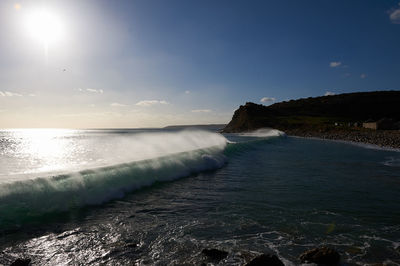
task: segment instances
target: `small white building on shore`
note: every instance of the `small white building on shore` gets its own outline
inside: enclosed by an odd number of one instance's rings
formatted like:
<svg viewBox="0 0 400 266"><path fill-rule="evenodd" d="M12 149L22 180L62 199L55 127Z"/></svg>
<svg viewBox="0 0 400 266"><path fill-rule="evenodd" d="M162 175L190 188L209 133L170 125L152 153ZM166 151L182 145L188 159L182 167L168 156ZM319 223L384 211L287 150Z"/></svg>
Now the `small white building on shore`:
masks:
<svg viewBox="0 0 400 266"><path fill-rule="evenodd" d="M379 129L385 130L394 129L395 127L394 121L391 119L384 118L377 121L367 121L363 123L363 127L366 128L376 130L381 130Z"/></svg>

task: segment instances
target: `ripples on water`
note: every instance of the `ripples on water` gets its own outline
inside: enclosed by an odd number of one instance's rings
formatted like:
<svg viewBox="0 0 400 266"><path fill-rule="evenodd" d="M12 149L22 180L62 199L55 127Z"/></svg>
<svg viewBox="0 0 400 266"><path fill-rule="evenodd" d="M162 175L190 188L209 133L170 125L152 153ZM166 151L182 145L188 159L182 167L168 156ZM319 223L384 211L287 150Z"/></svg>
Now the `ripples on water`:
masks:
<svg viewBox="0 0 400 266"><path fill-rule="evenodd" d="M65 212L54 212L19 220L19 227L11 227L1 231L0 245L2 254L0 262L6 264L18 257L30 257L35 264L45 265L66 264L98 264L123 265L135 263L146 264L199 264L206 260L201 254L202 248L216 248L229 251L228 257L220 263L230 265L244 263L259 253L276 253L287 265L298 264L297 256L307 249L323 244L335 247L341 254L344 262L349 264L400 263L400 169L396 163L400 158L400 152L373 150L340 143L281 137L264 137L226 135L230 142L224 152L227 164L214 166L212 171L193 170L187 177L169 182L157 182L151 186L127 194L123 197L97 206L75 207ZM135 138L135 132L113 133L125 136ZM90 131L81 133L80 138L92 139ZM197 159L209 165L204 156Z"/></svg>

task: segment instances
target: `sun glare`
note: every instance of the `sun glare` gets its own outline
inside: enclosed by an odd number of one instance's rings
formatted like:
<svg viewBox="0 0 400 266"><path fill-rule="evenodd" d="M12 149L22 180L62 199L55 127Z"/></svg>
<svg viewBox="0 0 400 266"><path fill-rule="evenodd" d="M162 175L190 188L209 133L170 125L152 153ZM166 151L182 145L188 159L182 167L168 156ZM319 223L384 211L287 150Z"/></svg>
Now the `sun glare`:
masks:
<svg viewBox="0 0 400 266"><path fill-rule="evenodd" d="M58 14L49 10L41 9L42 10L37 10L28 15L27 18L26 23L28 31L33 38L41 42L46 46L47 46L61 40L64 36L64 26L60 17Z"/></svg>

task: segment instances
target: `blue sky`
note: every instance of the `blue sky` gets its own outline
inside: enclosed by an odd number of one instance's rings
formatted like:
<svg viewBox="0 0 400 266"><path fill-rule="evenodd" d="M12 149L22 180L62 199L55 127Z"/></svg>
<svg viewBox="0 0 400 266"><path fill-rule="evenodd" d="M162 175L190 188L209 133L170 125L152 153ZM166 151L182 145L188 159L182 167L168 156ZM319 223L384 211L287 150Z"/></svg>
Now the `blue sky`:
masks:
<svg viewBox="0 0 400 266"><path fill-rule="evenodd" d="M228 123L236 107L248 101L267 104L284 100L338 93L392 89L400 89L400 1L348 1L311 0L307 1L112 1L105 0L69 1L16 1L2 0L0 7L0 127L76 127L80 128L103 127L157 127L171 124ZM31 17L39 12L50 14L49 23L39 24ZM43 27L48 30L43 36ZM48 27L54 24L60 27Z"/></svg>

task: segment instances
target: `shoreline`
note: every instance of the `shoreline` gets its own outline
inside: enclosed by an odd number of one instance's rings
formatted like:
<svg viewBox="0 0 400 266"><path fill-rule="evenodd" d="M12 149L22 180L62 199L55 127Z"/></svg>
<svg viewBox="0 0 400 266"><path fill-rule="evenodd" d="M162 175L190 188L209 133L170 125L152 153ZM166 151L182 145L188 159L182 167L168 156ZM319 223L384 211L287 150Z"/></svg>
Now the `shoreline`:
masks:
<svg viewBox="0 0 400 266"><path fill-rule="evenodd" d="M287 137L294 138L311 140L326 141L337 143L339 143L356 146L361 148L368 149L386 151L400 152L400 148L397 148L385 146L380 146L375 144L360 142L356 142L347 140L337 139L331 139L316 137L306 137L291 135L286 135Z"/></svg>
<svg viewBox="0 0 400 266"><path fill-rule="evenodd" d="M301 129L290 129L288 130L282 130L289 136L307 138L314 138L316 139L327 140L349 142L352 144L358 144L371 145L376 146L373 148L380 148L399 151L400 149L400 130L379 130L375 131L369 130L333 130L321 132L319 131L313 131Z"/></svg>

